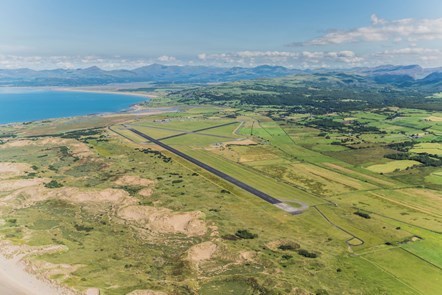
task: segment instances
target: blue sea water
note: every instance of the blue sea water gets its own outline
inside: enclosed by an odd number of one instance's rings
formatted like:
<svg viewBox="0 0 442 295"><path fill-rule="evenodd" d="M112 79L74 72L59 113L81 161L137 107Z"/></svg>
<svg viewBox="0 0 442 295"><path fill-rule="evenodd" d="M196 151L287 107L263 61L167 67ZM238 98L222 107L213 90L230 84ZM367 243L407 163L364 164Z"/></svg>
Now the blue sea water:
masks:
<svg viewBox="0 0 442 295"><path fill-rule="evenodd" d="M121 111L128 108L134 104L148 99L142 97L116 94L81 92L72 92L36 89L0 88L0 124L16 122L25 122L44 119L66 117L91 114Z"/></svg>

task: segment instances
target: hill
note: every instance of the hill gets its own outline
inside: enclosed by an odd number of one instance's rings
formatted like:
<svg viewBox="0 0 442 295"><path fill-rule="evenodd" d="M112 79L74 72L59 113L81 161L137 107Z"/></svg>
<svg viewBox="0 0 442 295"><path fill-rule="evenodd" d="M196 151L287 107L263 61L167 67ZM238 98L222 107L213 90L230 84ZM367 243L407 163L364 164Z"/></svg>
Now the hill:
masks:
<svg viewBox="0 0 442 295"><path fill-rule="evenodd" d="M402 66L393 66L389 65L371 68L331 69L301 70L277 66L263 65L251 68L235 67L230 68L206 66L184 66L153 64L130 70L125 69L113 70L104 70L95 66L82 69L55 69L51 70L13 69L0 69L0 86L75 86L102 85L114 83L146 82L165 83L214 83L267 78L276 78L299 74L319 74L330 75L339 73L349 75L350 79L362 79L375 80L380 84L408 85L420 80L433 83L435 77L439 82L441 77L432 75L442 71L440 68L426 69L416 65ZM432 81L426 81L427 77L431 77Z"/></svg>
<svg viewBox="0 0 442 295"><path fill-rule="evenodd" d="M227 104L232 106L239 105L269 105L290 106L293 112L304 113L317 113L338 112L354 110L363 110L369 108L391 106L410 107L441 111L442 107L439 101L426 98L442 91L442 73L434 73L422 79L416 80L407 75L398 75L386 74L371 76L366 76L354 74L331 72L327 73L301 74L280 78L233 82L220 85L202 87L178 91L168 95L185 103L213 103L222 105Z"/></svg>

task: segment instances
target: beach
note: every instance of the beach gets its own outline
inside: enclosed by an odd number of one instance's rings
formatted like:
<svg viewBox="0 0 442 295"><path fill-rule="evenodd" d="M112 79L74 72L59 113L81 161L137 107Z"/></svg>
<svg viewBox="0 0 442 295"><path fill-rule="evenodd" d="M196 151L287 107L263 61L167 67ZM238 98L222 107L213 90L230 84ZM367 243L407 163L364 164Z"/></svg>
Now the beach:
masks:
<svg viewBox="0 0 442 295"><path fill-rule="evenodd" d="M5 295L75 295L76 293L70 290L57 286L49 281L40 279L26 271L26 266L19 256L12 258L7 258L0 254L0 294Z"/></svg>

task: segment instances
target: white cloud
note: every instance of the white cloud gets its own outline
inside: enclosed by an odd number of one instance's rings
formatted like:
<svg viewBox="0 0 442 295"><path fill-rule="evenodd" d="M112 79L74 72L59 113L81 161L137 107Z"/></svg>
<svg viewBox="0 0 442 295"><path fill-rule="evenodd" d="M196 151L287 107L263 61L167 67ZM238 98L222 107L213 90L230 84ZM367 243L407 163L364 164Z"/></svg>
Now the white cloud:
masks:
<svg viewBox="0 0 442 295"><path fill-rule="evenodd" d="M350 30L330 32L320 37L301 43L302 45L310 45L317 46L333 44L339 44L357 42L369 42L388 41L390 40L398 42L404 40L412 42L423 40L442 40L442 18L432 19L415 19L409 18L390 21L382 19L373 14L371 17L371 25ZM296 42L291 45L295 46L301 44Z"/></svg>
<svg viewBox="0 0 442 295"><path fill-rule="evenodd" d="M169 63L170 62L175 62L177 60L174 56L170 56L165 55L158 57L158 61L163 62Z"/></svg>
<svg viewBox="0 0 442 295"><path fill-rule="evenodd" d="M382 52L384 54L395 55L399 55L428 54L440 54L442 50L436 49L427 48L411 47L406 47L408 48L403 48L388 50L384 50L386 51Z"/></svg>
<svg viewBox="0 0 442 295"><path fill-rule="evenodd" d="M24 68L41 69L68 68L83 68L93 66L97 66L104 69L110 70L115 69L140 67L155 62L155 59L135 58L123 58L114 56L110 57L90 56L30 56L8 55L0 54L0 69Z"/></svg>
<svg viewBox="0 0 442 295"><path fill-rule="evenodd" d="M374 66L384 64L419 64L425 67L435 67L442 66L442 48L427 48L415 46L402 47L394 47L390 49L372 53L360 54L350 50L330 51L316 51L312 50L296 51L270 51L248 50L235 52L213 53L201 53L193 57L183 57L179 59L171 56L147 57L97 56L34 56L4 55L0 54L0 69L28 68L37 69L72 68L84 68L92 66L97 66L105 70L122 69L131 69L154 63L181 65L201 65L231 67L235 66L248 67L254 67L263 64L296 68L318 68L322 67L335 68L347 68L357 66Z"/></svg>
<svg viewBox="0 0 442 295"><path fill-rule="evenodd" d="M374 54L374 58L389 63L393 62L396 63L419 63L425 66L440 66L442 63L442 50L438 49L431 48L413 47L407 47L403 48L398 48L394 49L386 50L382 52Z"/></svg>
<svg viewBox="0 0 442 295"><path fill-rule="evenodd" d="M97 66L103 69L109 70L120 69L130 69L139 67L158 62L169 64L182 64L182 62L173 56L161 56L157 58L152 57L150 58L135 58L137 57L130 58L118 56L66 56L62 55L58 56L31 56L11 55L1 54L0 52L0 69L24 68L41 69L46 69L63 68L67 69L72 68L84 68L93 66Z"/></svg>
<svg viewBox="0 0 442 295"><path fill-rule="evenodd" d="M197 58L200 60L206 60L207 56L207 54L205 53L201 53L197 55Z"/></svg>
<svg viewBox="0 0 442 295"><path fill-rule="evenodd" d="M198 55L198 59L203 62L218 65L249 66L255 66L260 64L279 65L298 67L307 67L312 66L316 67L342 65L343 66L351 66L363 62L363 58L357 55L352 51L345 50L343 51L305 51L301 52L283 51L242 51L230 53L219 53L213 54L201 53Z"/></svg>

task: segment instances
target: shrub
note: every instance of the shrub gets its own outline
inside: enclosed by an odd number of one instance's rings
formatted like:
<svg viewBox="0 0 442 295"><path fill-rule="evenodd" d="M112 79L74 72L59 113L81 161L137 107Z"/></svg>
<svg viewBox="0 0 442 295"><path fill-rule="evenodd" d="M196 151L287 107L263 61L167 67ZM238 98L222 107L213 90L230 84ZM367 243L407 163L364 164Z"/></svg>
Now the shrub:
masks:
<svg viewBox="0 0 442 295"><path fill-rule="evenodd" d="M139 192L139 191L144 187L140 186L125 185L123 186L118 187L124 190L130 194L132 196L133 196Z"/></svg>
<svg viewBox="0 0 442 295"><path fill-rule="evenodd" d="M309 251L304 249L300 249L299 251L298 249L298 254L307 258L316 258L319 256L316 253L310 252Z"/></svg>
<svg viewBox="0 0 442 295"><path fill-rule="evenodd" d="M45 184L44 186L48 188L58 188L63 187L63 184L60 183L55 180L51 180L50 182Z"/></svg>
<svg viewBox="0 0 442 295"><path fill-rule="evenodd" d="M242 239L253 239L257 237L259 235L255 234L254 234L245 229L241 229L243 230L239 230L234 234L238 237Z"/></svg>
<svg viewBox="0 0 442 295"><path fill-rule="evenodd" d="M360 212L361 211L357 211L355 212L354 213L354 214L366 219L370 219L371 217L368 213Z"/></svg>
<svg viewBox="0 0 442 295"><path fill-rule="evenodd" d="M84 231L89 232L93 230L95 228L82 225L76 224L74 226L77 231Z"/></svg>
<svg viewBox="0 0 442 295"><path fill-rule="evenodd" d="M288 243L286 244L280 244L282 245L278 246L278 249L285 251L288 250L293 251L299 249L299 245L295 243Z"/></svg>

